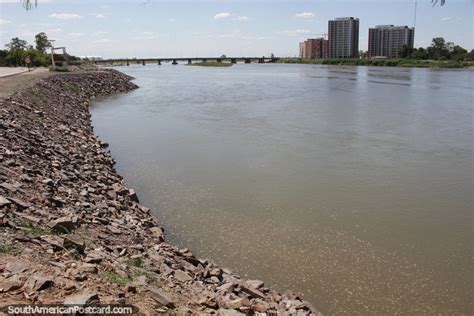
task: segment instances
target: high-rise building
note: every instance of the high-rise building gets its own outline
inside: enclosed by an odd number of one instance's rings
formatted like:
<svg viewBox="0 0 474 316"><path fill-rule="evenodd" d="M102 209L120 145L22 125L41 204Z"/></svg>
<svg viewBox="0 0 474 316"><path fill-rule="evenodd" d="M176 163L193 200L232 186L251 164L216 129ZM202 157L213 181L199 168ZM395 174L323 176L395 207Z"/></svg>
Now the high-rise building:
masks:
<svg viewBox="0 0 474 316"><path fill-rule="evenodd" d="M300 58L311 59L317 59L328 58L328 41L323 38L319 38L315 39L308 39L305 41L300 43Z"/></svg>
<svg viewBox="0 0 474 316"><path fill-rule="evenodd" d="M305 42L300 42L299 45L299 57L301 58L305 58Z"/></svg>
<svg viewBox="0 0 474 316"><path fill-rule="evenodd" d="M359 19L352 17L346 17L342 18L337 18L328 22L329 44L329 58L357 58L359 54Z"/></svg>
<svg viewBox="0 0 474 316"><path fill-rule="evenodd" d="M415 29L407 26L381 25L369 29L368 52L368 57L376 57L397 58L404 45L406 45L413 48L414 44L414 37Z"/></svg>

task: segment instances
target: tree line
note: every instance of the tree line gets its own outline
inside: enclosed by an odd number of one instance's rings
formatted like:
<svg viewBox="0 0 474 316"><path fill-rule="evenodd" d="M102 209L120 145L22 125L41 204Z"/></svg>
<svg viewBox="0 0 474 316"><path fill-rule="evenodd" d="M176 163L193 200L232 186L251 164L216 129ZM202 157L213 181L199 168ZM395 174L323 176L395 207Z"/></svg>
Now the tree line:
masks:
<svg viewBox="0 0 474 316"><path fill-rule="evenodd" d="M51 65L51 54L47 51L52 47L51 42L43 31L35 35L34 45L29 44L28 42L17 37L12 38L9 43L5 45L5 49L0 49L0 66L15 67L21 66L46 67ZM73 56L67 55L68 62L73 62L79 59ZM30 63L26 64L29 59ZM61 64L59 61L59 67Z"/></svg>
<svg viewBox="0 0 474 316"><path fill-rule="evenodd" d="M399 55L400 58L420 60L437 60L441 61L445 60L458 61L474 61L474 49L469 52L464 48L452 42L448 42L442 37L437 37L432 40L431 46L424 48L423 47L417 48L413 48L405 45L400 52Z"/></svg>
<svg viewBox="0 0 474 316"><path fill-rule="evenodd" d="M26 66L27 57L30 61L30 66L49 66L51 63L51 55L47 53L47 49L51 47L51 43L48 39L47 35L43 32L41 32L35 35L35 46L28 44L28 42L17 37L11 39L9 43L5 45L6 49L0 51L0 66L10 66L14 67L19 66Z"/></svg>

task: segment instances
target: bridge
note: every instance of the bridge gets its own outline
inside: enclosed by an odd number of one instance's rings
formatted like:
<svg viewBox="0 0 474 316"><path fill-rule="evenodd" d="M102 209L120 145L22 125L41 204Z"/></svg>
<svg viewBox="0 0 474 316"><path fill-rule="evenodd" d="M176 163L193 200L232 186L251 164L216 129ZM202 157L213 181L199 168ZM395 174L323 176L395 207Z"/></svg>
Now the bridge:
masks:
<svg viewBox="0 0 474 316"><path fill-rule="evenodd" d="M128 66L131 64L140 64L144 65L149 64L155 64L160 65L163 63L170 63L176 65L180 62L191 64L194 62L225 62L234 64L239 63L243 63L247 64L254 63L272 63L276 62L280 58L272 57L266 57L201 57L179 58L125 58L109 59L95 60L94 63L97 64L103 64L103 65L120 63L121 64L125 64Z"/></svg>

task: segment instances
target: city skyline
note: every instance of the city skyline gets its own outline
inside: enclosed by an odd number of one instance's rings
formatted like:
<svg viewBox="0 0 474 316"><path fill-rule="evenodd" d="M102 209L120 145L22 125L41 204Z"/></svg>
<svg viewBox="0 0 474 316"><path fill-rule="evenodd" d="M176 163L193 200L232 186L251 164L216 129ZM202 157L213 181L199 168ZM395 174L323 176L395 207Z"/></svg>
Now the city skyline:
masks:
<svg viewBox="0 0 474 316"><path fill-rule="evenodd" d="M78 56L127 57L170 56L183 57L187 56L250 55L259 56L273 53L278 56L298 56L298 43L308 38L317 38L326 33L328 20L345 16L353 16L360 19L359 49L367 51L368 39L368 29L377 25L391 24L413 26L414 1L409 0L389 1L323 1L317 4L309 1L248 1L244 0L198 1L150 1L144 6L142 0L116 1L69 1L65 4L56 0L40 0L37 8L26 11L17 0L0 0L0 44L2 48L13 37L19 37L32 43L36 33L44 32L60 46L65 45L70 53ZM432 7L429 0L419 0L415 47L429 46L432 38L440 36L470 50L474 47L472 34L458 32L459 28L472 30L472 3L468 0L452 0L442 7Z"/></svg>

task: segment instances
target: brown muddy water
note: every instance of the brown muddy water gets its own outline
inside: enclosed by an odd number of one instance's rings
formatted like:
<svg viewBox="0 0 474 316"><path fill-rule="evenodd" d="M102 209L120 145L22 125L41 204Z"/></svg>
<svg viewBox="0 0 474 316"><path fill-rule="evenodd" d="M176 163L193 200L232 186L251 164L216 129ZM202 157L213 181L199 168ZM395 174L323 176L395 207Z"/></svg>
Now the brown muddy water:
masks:
<svg viewBox="0 0 474 316"><path fill-rule="evenodd" d="M92 110L95 132L110 145L111 152L118 162L117 168L129 185L137 190L142 204L152 208L157 218L166 229L168 241L191 250L245 276L262 279L270 286L299 292L325 314L443 314L450 315L473 314L473 280L473 71L297 65L239 65L223 69L164 65L132 66L118 69L135 77L140 89L95 103Z"/></svg>

